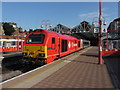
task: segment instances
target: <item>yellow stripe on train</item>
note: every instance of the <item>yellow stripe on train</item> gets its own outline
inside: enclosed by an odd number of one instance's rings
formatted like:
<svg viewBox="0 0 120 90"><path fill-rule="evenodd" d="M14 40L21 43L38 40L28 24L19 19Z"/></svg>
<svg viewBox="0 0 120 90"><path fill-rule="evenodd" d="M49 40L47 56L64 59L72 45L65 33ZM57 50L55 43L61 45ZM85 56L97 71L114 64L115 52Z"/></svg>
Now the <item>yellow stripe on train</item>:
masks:
<svg viewBox="0 0 120 90"><path fill-rule="evenodd" d="M24 57L28 57L37 58L47 58L47 46L24 46L23 49L23 53Z"/></svg>

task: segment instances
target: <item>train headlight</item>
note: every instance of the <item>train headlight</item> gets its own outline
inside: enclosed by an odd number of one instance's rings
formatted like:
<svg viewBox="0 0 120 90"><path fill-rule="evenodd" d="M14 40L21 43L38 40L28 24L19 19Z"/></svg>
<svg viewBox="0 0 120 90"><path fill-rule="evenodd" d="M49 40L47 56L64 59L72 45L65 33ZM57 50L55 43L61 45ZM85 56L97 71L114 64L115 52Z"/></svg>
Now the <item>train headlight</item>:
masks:
<svg viewBox="0 0 120 90"><path fill-rule="evenodd" d="M40 53L39 56L41 57L45 57L45 54L44 53Z"/></svg>
<svg viewBox="0 0 120 90"><path fill-rule="evenodd" d="M22 53L23 56L26 56L28 54L26 53Z"/></svg>

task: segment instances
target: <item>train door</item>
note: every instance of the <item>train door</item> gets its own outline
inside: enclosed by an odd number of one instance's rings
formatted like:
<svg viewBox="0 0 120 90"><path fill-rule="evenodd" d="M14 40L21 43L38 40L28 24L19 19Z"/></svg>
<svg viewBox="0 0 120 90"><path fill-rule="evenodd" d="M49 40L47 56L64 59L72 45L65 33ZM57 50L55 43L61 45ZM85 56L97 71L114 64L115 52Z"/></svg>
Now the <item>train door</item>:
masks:
<svg viewBox="0 0 120 90"><path fill-rule="evenodd" d="M78 48L80 48L80 41L78 41Z"/></svg>
<svg viewBox="0 0 120 90"><path fill-rule="evenodd" d="M62 52L66 52L68 49L67 45L68 47L68 43L67 40L62 40L62 46L61 44L62 48Z"/></svg>
<svg viewBox="0 0 120 90"><path fill-rule="evenodd" d="M51 43L52 47L53 53L54 54L58 56L59 56L59 38L57 37L52 37L52 45Z"/></svg>

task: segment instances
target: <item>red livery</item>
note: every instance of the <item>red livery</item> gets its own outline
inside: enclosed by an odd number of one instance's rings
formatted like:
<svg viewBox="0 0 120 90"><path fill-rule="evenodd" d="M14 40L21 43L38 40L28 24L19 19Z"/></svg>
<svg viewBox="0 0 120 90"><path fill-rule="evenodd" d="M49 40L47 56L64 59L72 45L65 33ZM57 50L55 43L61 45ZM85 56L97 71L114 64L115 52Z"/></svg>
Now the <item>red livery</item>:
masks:
<svg viewBox="0 0 120 90"><path fill-rule="evenodd" d="M39 61L45 63L49 63L53 61L53 60L66 55L76 51L80 50L84 47L83 45L83 41L82 39L78 39L72 36L66 35L64 35L50 31L41 29L38 29L34 31L29 34L26 38L24 43L23 54L25 59L29 59L26 61L37 61L37 62ZM91 44L89 43L87 44L90 44L86 46L88 46Z"/></svg>

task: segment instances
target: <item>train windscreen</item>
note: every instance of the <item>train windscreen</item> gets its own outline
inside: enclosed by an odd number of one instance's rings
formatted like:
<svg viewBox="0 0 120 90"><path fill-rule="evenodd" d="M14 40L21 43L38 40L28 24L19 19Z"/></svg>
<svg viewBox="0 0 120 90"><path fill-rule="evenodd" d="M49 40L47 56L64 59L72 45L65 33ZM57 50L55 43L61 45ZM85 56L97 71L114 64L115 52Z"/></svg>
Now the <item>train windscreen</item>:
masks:
<svg viewBox="0 0 120 90"><path fill-rule="evenodd" d="M27 40L26 43L27 44L43 44L45 35L43 34L33 34L29 35Z"/></svg>

